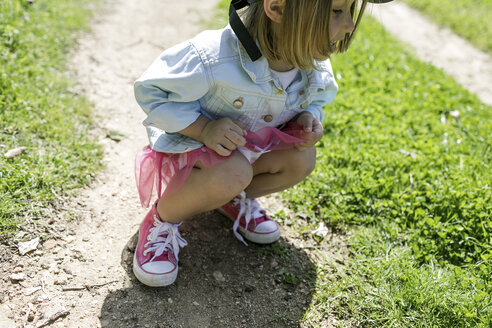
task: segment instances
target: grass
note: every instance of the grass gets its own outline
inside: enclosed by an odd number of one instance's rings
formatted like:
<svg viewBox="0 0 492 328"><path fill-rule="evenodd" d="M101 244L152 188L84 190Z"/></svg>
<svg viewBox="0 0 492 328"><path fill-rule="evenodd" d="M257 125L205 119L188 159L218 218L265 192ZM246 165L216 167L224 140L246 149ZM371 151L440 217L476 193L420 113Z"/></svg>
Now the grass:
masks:
<svg viewBox="0 0 492 328"><path fill-rule="evenodd" d="M492 285L491 281L492 231L492 180L491 176L492 150L492 110L441 71L417 60L415 55L387 33L373 20L366 16L363 26L348 53L333 57L333 64L341 90L334 103L326 107L325 134L319 145L316 171L304 182L282 194L286 205L306 217L313 229L321 222L349 234L349 250L352 256L344 261L345 265L336 263L318 263L316 290L310 307L303 320L313 327L324 327L335 322L339 327L490 327L492 320ZM227 1L222 1L221 8L224 17Z"/></svg>
<svg viewBox="0 0 492 328"><path fill-rule="evenodd" d="M15 230L27 218L40 218L43 214L43 209L56 198L88 182L100 165L98 160L102 157L101 149L88 134L91 124L89 102L74 91L74 86L65 73L68 51L73 44L78 31L86 27L91 14L89 6L94 0L72 1L61 1L39 0L31 3L23 0L5 0L0 3L0 207L0 234L4 235ZM4 156L7 151L20 147L27 147L26 151L22 154L10 159Z"/></svg>
<svg viewBox="0 0 492 328"><path fill-rule="evenodd" d="M387 327L490 327L490 298L484 282L459 267L442 266L432 262L421 264L409 247L396 246L388 241L373 228L357 229L358 237L352 248L355 256L343 270L333 272L329 267L320 264L318 268L317 289L313 303L305 318L313 327L322 327L321 323L325 314L337 318L342 326ZM364 255L368 247L374 252L371 256Z"/></svg>
<svg viewBox="0 0 492 328"><path fill-rule="evenodd" d="M492 310L491 258L492 206L491 152L492 111L441 71L419 61L369 17L365 17L365 23L349 52L334 58L333 63L341 89L334 103L326 107L325 134L318 149L317 169L309 179L283 194L286 203L297 212L307 213L313 226L322 221L328 225L353 232L349 247L354 257L334 276L320 263L315 299L305 318L315 326L325 315L334 316L344 325L375 327L487 327L491 324Z"/></svg>
<svg viewBox="0 0 492 328"><path fill-rule="evenodd" d="M385 224L380 227L395 237L400 230L409 232L408 242L421 261L429 261L431 257L458 265L475 263L490 258L490 242L492 203L491 177L492 117L491 110L474 96L460 87L442 72L415 59L377 25L366 19L369 29L364 29L350 53L337 57L333 60L340 86L340 92L335 103L326 108L325 133L319 158L319 171L302 192L310 196L309 212L318 217L329 218L331 225L340 222L354 224ZM305 207L304 196L297 200L294 191L292 203Z"/></svg>
<svg viewBox="0 0 492 328"><path fill-rule="evenodd" d="M468 39L472 44L492 55L492 25L490 17L492 17L492 0L404 0L411 6L423 12L438 24L449 27L457 34Z"/></svg>

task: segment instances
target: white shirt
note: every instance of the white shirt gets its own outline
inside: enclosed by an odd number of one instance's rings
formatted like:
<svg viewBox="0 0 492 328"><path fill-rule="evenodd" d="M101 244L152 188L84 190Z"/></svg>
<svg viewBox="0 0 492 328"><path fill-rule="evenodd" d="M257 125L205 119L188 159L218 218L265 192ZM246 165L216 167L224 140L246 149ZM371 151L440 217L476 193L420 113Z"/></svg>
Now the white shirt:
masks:
<svg viewBox="0 0 492 328"><path fill-rule="evenodd" d="M282 72L276 71L271 69L271 71L279 80L284 90L294 81L299 71L297 68L291 69L293 70Z"/></svg>

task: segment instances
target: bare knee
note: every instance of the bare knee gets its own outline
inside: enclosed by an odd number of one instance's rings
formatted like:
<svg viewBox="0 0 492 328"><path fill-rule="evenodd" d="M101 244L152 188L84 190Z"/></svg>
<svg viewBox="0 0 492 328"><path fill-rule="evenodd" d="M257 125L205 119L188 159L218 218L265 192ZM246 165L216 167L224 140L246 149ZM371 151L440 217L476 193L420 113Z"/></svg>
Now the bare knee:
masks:
<svg viewBox="0 0 492 328"><path fill-rule="evenodd" d="M230 199L238 194L242 191L250 184L253 177L253 170L251 165L245 157L236 151L228 160L220 164L215 172L216 174L212 177L210 182L213 189L218 195L223 195L224 199Z"/></svg>
<svg viewBox="0 0 492 328"><path fill-rule="evenodd" d="M300 181L307 177L313 171L315 167L316 157L316 151L315 146L311 148L303 151L296 151L292 152L288 162L287 161L288 165L285 169L294 180Z"/></svg>

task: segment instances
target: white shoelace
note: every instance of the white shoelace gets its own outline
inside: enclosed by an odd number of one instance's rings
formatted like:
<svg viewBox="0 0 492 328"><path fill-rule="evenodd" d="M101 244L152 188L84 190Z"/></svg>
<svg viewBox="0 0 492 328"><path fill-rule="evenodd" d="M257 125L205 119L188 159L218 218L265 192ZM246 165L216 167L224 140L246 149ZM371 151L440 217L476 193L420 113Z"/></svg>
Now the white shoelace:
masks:
<svg viewBox="0 0 492 328"><path fill-rule="evenodd" d="M238 215L233 225L233 229L235 236L247 246L247 244L244 239L237 231L240 222L240 218L244 215L246 224L245 227L247 231L249 223L251 219L255 219L264 216L264 211L260 206L256 199L252 199L246 198L246 194L243 190L239 195L239 197L235 198L233 204L235 206L240 206L240 210Z"/></svg>
<svg viewBox="0 0 492 328"><path fill-rule="evenodd" d="M150 232L147 238L148 242L144 246L146 247L150 245L150 247L143 252L144 257L149 251L155 253L151 260L151 262L157 257L163 254L165 250L169 250L173 252L177 261L180 248L186 246L187 244L186 240L183 239L180 234L178 228L181 224L174 224L167 222L162 222L154 214L154 227L149 230ZM161 235L167 232L167 236L165 237Z"/></svg>

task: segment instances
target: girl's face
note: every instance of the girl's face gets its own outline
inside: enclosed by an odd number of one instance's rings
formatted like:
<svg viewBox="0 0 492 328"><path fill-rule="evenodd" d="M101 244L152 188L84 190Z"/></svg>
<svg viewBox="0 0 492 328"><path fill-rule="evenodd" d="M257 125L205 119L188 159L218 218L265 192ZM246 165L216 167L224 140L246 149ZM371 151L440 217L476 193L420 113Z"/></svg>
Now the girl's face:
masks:
<svg viewBox="0 0 492 328"><path fill-rule="evenodd" d="M354 29L354 24L351 11L351 8L354 4L354 0L333 0L332 9L330 20L329 32L330 44L333 53L336 49L336 42L339 41L344 40L346 34L351 33Z"/></svg>

